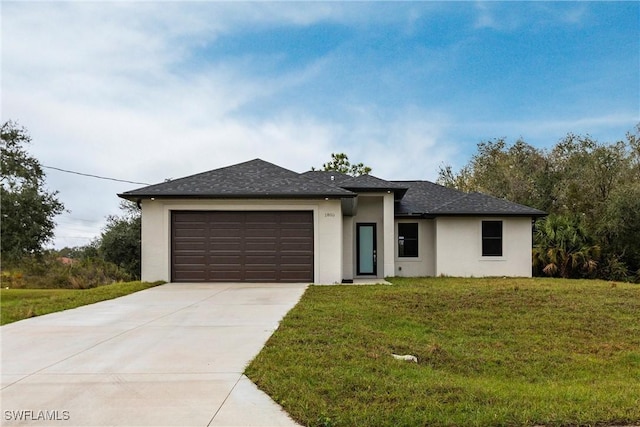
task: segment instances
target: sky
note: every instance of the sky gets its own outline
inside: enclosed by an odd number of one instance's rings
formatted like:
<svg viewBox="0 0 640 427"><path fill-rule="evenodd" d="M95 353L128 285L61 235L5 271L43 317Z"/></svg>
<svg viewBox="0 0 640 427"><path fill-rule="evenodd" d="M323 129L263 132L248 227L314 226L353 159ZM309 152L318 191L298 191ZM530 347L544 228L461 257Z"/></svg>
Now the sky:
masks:
<svg viewBox="0 0 640 427"><path fill-rule="evenodd" d="M364 162L379 178L436 180L439 166L447 164L457 170L469 161L479 142L500 138L513 142L520 138L539 149L548 149L568 133L589 135L601 142L619 141L640 122L640 2L223 2L201 1L25 2L1 1L1 121L14 120L27 129L33 141L28 149L43 165L93 175L152 184L259 158L298 172L322 166L333 152L345 152L353 163ZM57 193L68 211L57 217L56 236L50 247L81 246L100 236L107 216L120 214L118 193L138 188L139 184L103 180L46 168L47 187Z"/></svg>

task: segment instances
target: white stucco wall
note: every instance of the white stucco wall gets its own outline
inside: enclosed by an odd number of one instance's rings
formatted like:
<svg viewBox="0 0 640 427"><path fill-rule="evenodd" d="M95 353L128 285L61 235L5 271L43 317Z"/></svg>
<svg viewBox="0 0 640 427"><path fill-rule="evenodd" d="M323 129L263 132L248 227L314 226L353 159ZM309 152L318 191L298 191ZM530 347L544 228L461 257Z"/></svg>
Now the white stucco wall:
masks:
<svg viewBox="0 0 640 427"><path fill-rule="evenodd" d="M460 276L465 277L509 276L516 277L532 277L532 263L531 259L532 237L531 218L527 217L488 218L470 217L440 217L435 220L436 246L436 275ZM483 220L503 220L503 257L482 257L482 237L481 224Z"/></svg>
<svg viewBox="0 0 640 427"><path fill-rule="evenodd" d="M355 263L354 260L355 232L354 217L350 216L344 216L343 221L343 279L348 280L352 280L354 277L354 267Z"/></svg>
<svg viewBox="0 0 640 427"><path fill-rule="evenodd" d="M384 247L383 260L383 277L389 277L394 275L395 267L394 258L395 252L394 250L395 246L396 234L394 216L394 193L389 192L383 196L383 243Z"/></svg>
<svg viewBox="0 0 640 427"><path fill-rule="evenodd" d="M342 279L343 245L343 228L341 204L340 200L259 200L145 200L141 202L142 210L142 280L149 281L163 280L170 281L171 277L170 251L171 239L171 210L178 210L240 210L252 211L269 210L273 211L302 210L313 210L314 226L314 273L315 283L331 284L340 283Z"/></svg>
<svg viewBox="0 0 640 427"><path fill-rule="evenodd" d="M395 226L395 232L396 240L394 243L395 267L395 276L404 277L414 277L435 276L435 221L423 219L397 219ZM418 257L414 258L404 257L398 257L398 245L397 241L398 231L398 223L418 223Z"/></svg>

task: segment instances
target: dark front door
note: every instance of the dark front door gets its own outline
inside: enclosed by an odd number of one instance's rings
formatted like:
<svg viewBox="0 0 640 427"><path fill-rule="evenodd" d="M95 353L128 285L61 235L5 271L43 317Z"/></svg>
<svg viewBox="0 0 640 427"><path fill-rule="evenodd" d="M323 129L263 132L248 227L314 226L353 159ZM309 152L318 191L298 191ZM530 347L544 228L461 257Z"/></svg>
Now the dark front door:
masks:
<svg viewBox="0 0 640 427"><path fill-rule="evenodd" d="M357 228L357 275L377 275L377 256L376 233L376 223L358 223Z"/></svg>

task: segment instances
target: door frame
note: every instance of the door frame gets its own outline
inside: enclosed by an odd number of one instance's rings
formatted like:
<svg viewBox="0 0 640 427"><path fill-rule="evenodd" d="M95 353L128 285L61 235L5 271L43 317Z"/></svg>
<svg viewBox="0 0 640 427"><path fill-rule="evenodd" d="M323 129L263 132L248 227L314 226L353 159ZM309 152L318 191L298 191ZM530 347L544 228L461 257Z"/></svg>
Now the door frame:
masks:
<svg viewBox="0 0 640 427"><path fill-rule="evenodd" d="M356 275L361 276L377 276L377 223L356 223ZM360 248L361 244L360 242L361 228L364 227L373 227L373 272L362 272L361 269Z"/></svg>

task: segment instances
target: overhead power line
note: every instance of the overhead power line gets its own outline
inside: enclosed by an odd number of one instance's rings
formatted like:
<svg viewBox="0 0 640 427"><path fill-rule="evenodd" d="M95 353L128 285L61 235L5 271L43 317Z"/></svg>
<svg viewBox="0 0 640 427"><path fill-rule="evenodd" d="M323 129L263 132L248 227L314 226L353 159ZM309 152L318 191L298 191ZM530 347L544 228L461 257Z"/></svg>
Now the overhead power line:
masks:
<svg viewBox="0 0 640 427"><path fill-rule="evenodd" d="M68 215L69 214L61 214L61 215L63 218L72 220L75 221L70 223L73 223L77 221L89 223L95 223L101 221L102 219L95 220L95 219L92 220L88 219L84 219ZM60 221L59 219L56 221Z"/></svg>
<svg viewBox="0 0 640 427"><path fill-rule="evenodd" d="M127 183L145 185L151 185L143 182L138 182L126 180L107 177L84 173L68 170L56 167L42 165L42 167L55 170L62 172L83 176L100 179Z"/></svg>
<svg viewBox="0 0 640 427"><path fill-rule="evenodd" d="M70 239L79 240L92 240L96 239L97 236L89 237L90 236L70 235L57 235L56 238L57 242L49 242L54 245L57 243L61 243L61 241L70 240Z"/></svg>

